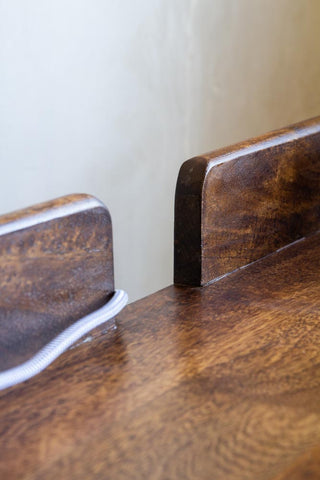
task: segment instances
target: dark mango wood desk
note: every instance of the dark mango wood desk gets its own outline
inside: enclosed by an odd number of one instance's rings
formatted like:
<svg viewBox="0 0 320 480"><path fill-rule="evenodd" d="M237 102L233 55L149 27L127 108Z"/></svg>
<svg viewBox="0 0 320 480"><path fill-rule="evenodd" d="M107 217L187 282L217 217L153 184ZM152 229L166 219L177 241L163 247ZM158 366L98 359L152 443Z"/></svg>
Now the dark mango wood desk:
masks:
<svg viewBox="0 0 320 480"><path fill-rule="evenodd" d="M88 341L69 350L37 377L0 393L0 477L4 479L157 479L161 480L188 479L320 479L320 237L316 220L319 207L312 194L303 206L308 212L308 227L301 220L299 226L304 232L304 237L295 229L288 229L285 221L267 222L267 231L271 232L271 225L283 226L280 240L268 238L261 258L251 258L250 264L235 265L235 255L225 254L228 249L220 246L223 235L215 237L220 254L213 268L204 253L197 261L196 272L188 269L186 240L176 233L176 248L181 248L176 259L176 277L188 279L189 286L170 286L130 305L112 322ZM259 244L262 252L261 236L253 234L249 226L244 234ZM314 183L315 166L313 162L311 191L317 192L319 184ZM287 238L292 241L285 245L273 245ZM197 237L209 241L204 229ZM198 248L195 233L192 253ZM204 287L191 285L202 281L208 285ZM197 209L190 222L198 221ZM209 277L215 268L220 275ZM286 209L282 208L282 219L286 217ZM240 245L238 240L227 245Z"/></svg>

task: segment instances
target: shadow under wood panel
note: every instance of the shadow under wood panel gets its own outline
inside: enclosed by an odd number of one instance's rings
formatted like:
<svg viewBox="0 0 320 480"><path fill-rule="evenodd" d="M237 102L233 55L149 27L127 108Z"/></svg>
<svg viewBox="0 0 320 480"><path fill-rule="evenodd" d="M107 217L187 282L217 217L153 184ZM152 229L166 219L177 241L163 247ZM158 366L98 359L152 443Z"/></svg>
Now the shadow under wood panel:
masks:
<svg viewBox="0 0 320 480"><path fill-rule="evenodd" d="M79 194L67 196L20 211L0 217L0 267L1 271L0 294L0 370L14 366L26 360L65 328L78 319L103 305L110 297L114 289L113 264L112 231L111 219L108 211L102 203L93 197Z"/></svg>
<svg viewBox="0 0 320 480"><path fill-rule="evenodd" d="M318 230L320 221L320 116L236 145L205 154L187 161L181 167L177 183L175 202L175 251L174 280L176 284L202 286L225 274L260 258L298 239Z"/></svg>

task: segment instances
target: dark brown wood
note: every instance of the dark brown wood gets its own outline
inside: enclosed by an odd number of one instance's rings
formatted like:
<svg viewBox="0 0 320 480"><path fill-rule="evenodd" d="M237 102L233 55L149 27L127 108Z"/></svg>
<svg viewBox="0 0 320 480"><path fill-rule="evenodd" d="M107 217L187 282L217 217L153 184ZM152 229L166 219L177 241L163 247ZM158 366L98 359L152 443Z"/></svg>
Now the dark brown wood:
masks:
<svg viewBox="0 0 320 480"><path fill-rule="evenodd" d="M115 329L110 329L104 334L65 353L44 372L27 382L0 393L0 479L82 479L193 480L246 479L263 480L291 478L306 479L302 468L300 476L286 477L291 467L302 465L307 455L320 450L320 321L320 234L315 234L231 274L205 288L191 288L172 286L130 305L118 316ZM314 479L320 476L319 463L314 462Z"/></svg>
<svg viewBox="0 0 320 480"><path fill-rule="evenodd" d="M0 371L13 366L28 359L45 344L71 323L104 304L114 290L113 269L112 230L110 215L104 205L96 199L87 195L70 195L56 200L0 217L0 268L1 272L0 291Z"/></svg>
<svg viewBox="0 0 320 480"><path fill-rule="evenodd" d="M309 450L295 461L287 470L279 475L275 480L298 480L302 479L309 480L318 480L320 475L320 446L317 446L315 449Z"/></svg>
<svg viewBox="0 0 320 480"><path fill-rule="evenodd" d="M174 277L176 284L195 285L205 285L225 274L260 258L318 229L320 221L320 116L245 142L200 156L187 161L181 167L177 184L175 203L175 254Z"/></svg>

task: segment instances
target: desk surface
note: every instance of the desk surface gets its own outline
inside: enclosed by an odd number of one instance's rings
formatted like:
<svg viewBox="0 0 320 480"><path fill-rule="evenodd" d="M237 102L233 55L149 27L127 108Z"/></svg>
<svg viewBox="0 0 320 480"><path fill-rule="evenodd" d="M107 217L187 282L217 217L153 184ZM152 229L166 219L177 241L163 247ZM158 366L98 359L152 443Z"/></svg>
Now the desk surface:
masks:
<svg viewBox="0 0 320 480"><path fill-rule="evenodd" d="M170 287L128 306L113 324L101 335L68 351L42 374L26 383L0 393L0 478L65 479L213 479L279 479L307 478L320 478L320 280L320 233L294 244L231 274L205 288Z"/></svg>

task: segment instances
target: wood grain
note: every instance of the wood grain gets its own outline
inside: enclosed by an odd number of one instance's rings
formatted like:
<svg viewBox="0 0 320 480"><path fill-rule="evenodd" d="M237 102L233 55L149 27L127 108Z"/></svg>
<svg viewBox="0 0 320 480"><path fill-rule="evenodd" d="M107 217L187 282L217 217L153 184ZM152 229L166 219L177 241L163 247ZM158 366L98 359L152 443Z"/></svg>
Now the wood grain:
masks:
<svg viewBox="0 0 320 480"><path fill-rule="evenodd" d="M294 477L286 477L292 468L320 449L320 321L320 234L315 234L227 276L206 288L191 288L172 286L128 306L117 318L116 328L64 354L44 372L27 382L0 393L0 479L66 479L209 480L215 479L262 480L289 478L305 478L303 469ZM320 469L314 460L315 475L310 478L320 478Z"/></svg>
<svg viewBox="0 0 320 480"><path fill-rule="evenodd" d="M175 204L175 253L174 280L176 284L193 285L205 285L225 274L260 258L297 239L316 231L319 227L320 219L320 117L313 119L222 149L189 160L182 165L177 182Z"/></svg>
<svg viewBox="0 0 320 480"><path fill-rule="evenodd" d="M275 480L298 480L302 479L313 480L318 480L320 473L320 446L317 447L308 451L300 457L284 472L279 475Z"/></svg>
<svg viewBox="0 0 320 480"><path fill-rule="evenodd" d="M114 289L113 272L112 229L110 215L104 205L93 197L85 195L70 195L43 204L0 217L0 267L1 271L0 294L0 370L14 366L28 359L45 344L71 323L101 306L110 296Z"/></svg>

